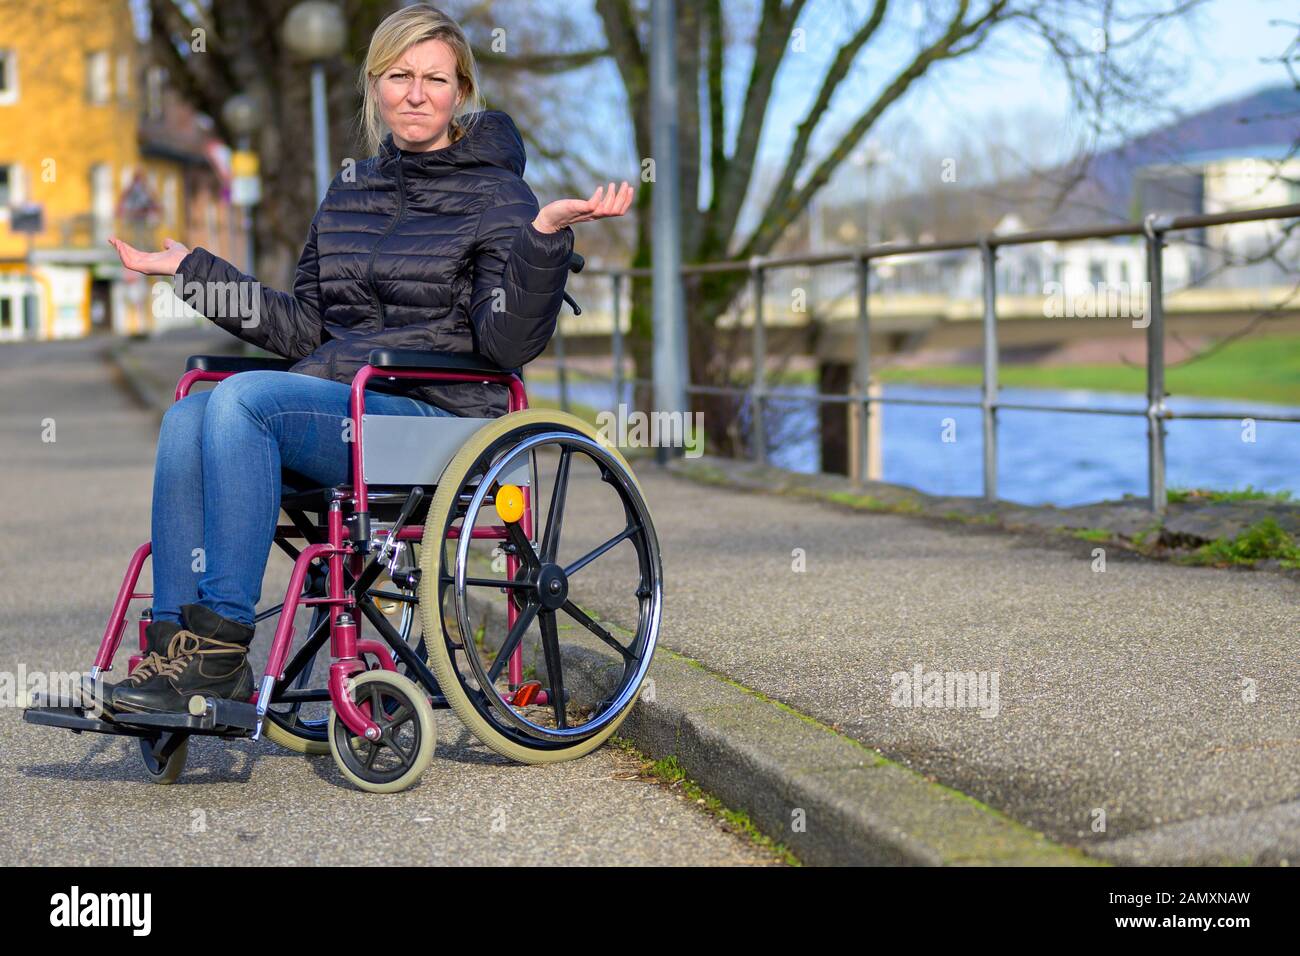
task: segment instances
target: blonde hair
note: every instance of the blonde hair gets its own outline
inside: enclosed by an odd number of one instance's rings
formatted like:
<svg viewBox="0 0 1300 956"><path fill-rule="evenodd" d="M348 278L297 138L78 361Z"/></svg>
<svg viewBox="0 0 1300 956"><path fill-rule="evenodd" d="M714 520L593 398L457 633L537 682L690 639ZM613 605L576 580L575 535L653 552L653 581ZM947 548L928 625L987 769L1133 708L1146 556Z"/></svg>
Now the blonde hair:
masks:
<svg viewBox="0 0 1300 956"><path fill-rule="evenodd" d="M426 3L417 3L398 10L384 19L374 31L359 78L362 107L359 119L360 135L368 153L376 154L388 129L380 115L375 88L378 78L413 45L433 38L448 43L456 59L456 72L461 101L455 109L450 123L449 138L454 144L469 132L470 126L459 121L465 116L479 113L484 107L472 49L461 27L442 11Z"/></svg>

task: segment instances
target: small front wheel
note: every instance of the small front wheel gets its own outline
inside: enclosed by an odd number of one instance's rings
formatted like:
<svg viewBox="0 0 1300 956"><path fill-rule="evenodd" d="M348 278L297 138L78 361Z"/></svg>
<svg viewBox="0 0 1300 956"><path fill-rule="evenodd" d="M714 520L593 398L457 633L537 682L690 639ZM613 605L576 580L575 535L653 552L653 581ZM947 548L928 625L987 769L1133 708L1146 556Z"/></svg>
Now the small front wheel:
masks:
<svg viewBox="0 0 1300 956"><path fill-rule="evenodd" d="M435 721L431 705L421 689L407 677L390 671L376 670L363 673L348 681L353 702L382 729L380 740L372 741L355 735L332 709L329 719L329 746L337 765L346 778L361 790L377 793L397 793L416 783L432 761L436 739Z"/></svg>
<svg viewBox="0 0 1300 956"><path fill-rule="evenodd" d="M159 737L140 737L139 742L141 754L146 774L152 782L164 785L170 785L178 779L183 771L187 760L189 741L189 734L162 733Z"/></svg>

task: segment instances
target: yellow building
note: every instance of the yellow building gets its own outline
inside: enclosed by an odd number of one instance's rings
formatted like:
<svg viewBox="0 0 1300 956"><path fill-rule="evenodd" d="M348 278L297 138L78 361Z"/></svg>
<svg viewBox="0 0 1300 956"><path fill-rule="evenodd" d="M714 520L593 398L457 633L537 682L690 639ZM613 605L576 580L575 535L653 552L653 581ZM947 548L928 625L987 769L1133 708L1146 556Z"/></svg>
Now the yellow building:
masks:
<svg viewBox="0 0 1300 956"><path fill-rule="evenodd" d="M150 279L124 269L106 238L112 234L142 248L157 249L166 235L187 243L239 248L234 218L222 195L219 170L224 157L211 135L195 125L193 114L181 110L184 128L168 130L176 105L165 93L163 73L145 62L145 48L135 36L129 0L0 0L0 340L80 337L99 330L128 334L150 331L158 324L151 313ZM44 230L33 237L12 230L13 207L27 204L42 206Z"/></svg>

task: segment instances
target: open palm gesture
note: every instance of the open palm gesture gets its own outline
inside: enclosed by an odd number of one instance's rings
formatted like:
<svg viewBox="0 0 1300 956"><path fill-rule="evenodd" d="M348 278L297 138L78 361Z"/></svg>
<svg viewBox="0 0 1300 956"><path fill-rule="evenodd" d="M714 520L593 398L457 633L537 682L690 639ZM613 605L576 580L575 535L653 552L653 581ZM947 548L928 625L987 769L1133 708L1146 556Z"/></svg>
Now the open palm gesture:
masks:
<svg viewBox="0 0 1300 956"><path fill-rule="evenodd" d="M116 249L124 267L146 275L175 275L180 263L190 251L188 247L170 238L164 240L162 252L146 252L135 248L128 243L115 237L109 237L107 241Z"/></svg>
<svg viewBox="0 0 1300 956"><path fill-rule="evenodd" d="M564 199L550 203L540 211L534 224L540 231L553 232L573 224L624 215L630 207L634 196L634 189L625 180L617 191L613 182L608 183L608 192L605 186L598 187L589 199Z"/></svg>

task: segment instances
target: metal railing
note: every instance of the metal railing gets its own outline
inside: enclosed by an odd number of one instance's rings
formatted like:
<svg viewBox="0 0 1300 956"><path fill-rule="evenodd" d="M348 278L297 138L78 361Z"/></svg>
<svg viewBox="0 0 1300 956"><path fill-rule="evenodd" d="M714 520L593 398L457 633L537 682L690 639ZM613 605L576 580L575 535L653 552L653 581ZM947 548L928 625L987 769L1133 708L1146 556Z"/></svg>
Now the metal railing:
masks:
<svg viewBox="0 0 1300 956"><path fill-rule="evenodd" d="M1167 506L1165 440L1165 422L1171 419L1233 420L1242 417L1239 412L1217 411L1175 412L1165 404L1163 249L1167 233L1244 222L1300 218L1300 203L1225 213L1175 216L1148 215L1144 221L1063 229L1044 229L1004 235L989 234L975 239L905 244L878 244L839 252L684 265L682 275L749 271L753 303L752 350L753 376L748 387L687 384L687 393L728 395L749 398L753 458L765 464L767 456L764 409L770 398L857 405L857 475L866 476L870 457L870 419L873 405L892 404L979 408L982 416L983 446L983 495L989 502L997 499L998 410L1057 412L1143 417L1147 420L1148 494L1150 510L1163 515ZM1138 410L1086 406L1058 406L1000 401L998 382L997 250L1001 247L1042 242L1124 237L1144 237L1149 298L1146 319L1146 407ZM870 318L868 303L871 264L875 259L972 249L980 253L983 295L981 392L979 401L893 397L868 394L870 354ZM763 312L765 282L768 270L798 266L820 266L847 263L856 265L856 350L851 394L793 392L768 386L766 374L766 329ZM653 276L650 268L587 267L586 274L608 276L612 281L613 323L612 338L614 395L620 401L625 384L623 373L622 288L624 278ZM567 408L567 378L562 335L557 331L556 350L562 405ZM1300 422L1300 415L1253 414L1249 417L1262 421ZM634 384L652 385L650 380L631 378Z"/></svg>

